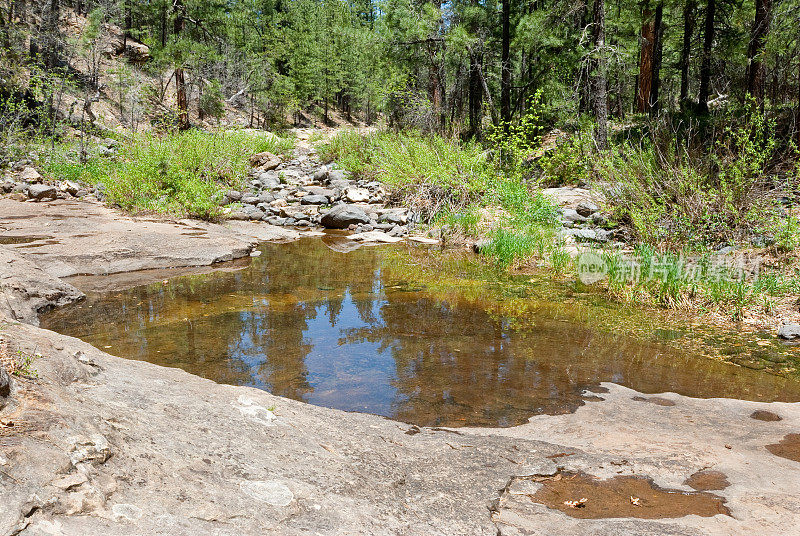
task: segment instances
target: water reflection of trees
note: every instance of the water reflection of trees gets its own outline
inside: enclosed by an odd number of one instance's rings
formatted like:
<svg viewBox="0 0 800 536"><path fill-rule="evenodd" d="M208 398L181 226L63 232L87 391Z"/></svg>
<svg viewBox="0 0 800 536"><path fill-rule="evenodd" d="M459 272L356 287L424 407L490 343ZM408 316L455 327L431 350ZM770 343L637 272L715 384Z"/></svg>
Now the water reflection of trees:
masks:
<svg viewBox="0 0 800 536"><path fill-rule="evenodd" d="M409 275L382 261L387 250L364 248L346 254L334 252L318 241L302 241L291 244L264 246L264 253L246 270L185 277L111 294L91 296L80 308L64 308L44 319L45 327L84 338L118 355L174 366L221 382L261 386L279 395L304 400L313 400L315 380L308 368L308 359L317 342L310 325L319 316L340 332L339 346L374 342L379 354L389 353L393 392L368 382L385 382L386 375L360 378L359 389L367 388L377 398L370 408L398 419L421 424L509 425L522 422L533 413L568 411L582 403L581 391L602 381L618 382L644 392L675 391L692 396L778 397L786 382L620 335L610 335L593 328L591 322L565 322L557 304L552 311L540 309L525 331L515 331L494 311L491 297L462 299L451 287L445 295L426 291L415 284L397 284ZM344 394L331 403L344 407L353 379L351 374L335 386ZM331 359L352 360L350 352L321 347L315 351L330 352Z"/></svg>

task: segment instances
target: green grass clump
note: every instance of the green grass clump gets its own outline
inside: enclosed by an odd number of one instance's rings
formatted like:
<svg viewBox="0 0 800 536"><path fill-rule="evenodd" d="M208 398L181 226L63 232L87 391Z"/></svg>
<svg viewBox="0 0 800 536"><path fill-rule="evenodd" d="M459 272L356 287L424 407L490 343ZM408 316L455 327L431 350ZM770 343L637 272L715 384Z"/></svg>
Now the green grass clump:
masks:
<svg viewBox="0 0 800 536"><path fill-rule="evenodd" d="M624 302L678 309L705 311L723 311L734 321L742 320L746 310L760 309L770 315L779 297L796 294L800 289L800 279L797 274L786 274L757 266L731 256L713 256L707 253L699 255L686 251L681 254L659 250L650 246L643 245L636 248L632 255L625 256L612 252L603 252L608 277L607 282L609 293Z"/></svg>
<svg viewBox="0 0 800 536"><path fill-rule="evenodd" d="M549 199L524 179L522 171L517 165L505 164L488 159L480 145L447 139L440 136L382 131L363 135L351 129L340 133L319 147L319 152L324 161L334 161L357 176L377 179L389 185L404 204L421 213L434 225L444 226L464 236L479 236L482 227L480 208L486 206L498 207L504 211L502 221L491 223L491 243L481 251L503 265L521 264L534 255L552 257L562 268L565 264L564 258L555 251L559 249L555 236L558 212Z"/></svg>
<svg viewBox="0 0 800 536"><path fill-rule="evenodd" d="M208 132L194 130L186 132L166 134L142 133L133 135L121 141L117 155L111 158L99 156L90 157L82 164L74 155L74 147L64 146L57 149L45 166L45 171L55 179L75 180L104 186L108 200L128 210L155 212L179 216L188 216L210 219L219 216L218 202L225 188L242 186L250 168L249 157L253 154L265 151L277 153L288 151L292 145L291 140L270 135L244 132Z"/></svg>
<svg viewBox="0 0 800 536"><path fill-rule="evenodd" d="M393 187L401 187L418 184L426 184L471 192L484 192L497 177L498 169L488 162L481 147L473 143L462 143L439 136L410 132L397 133L381 131L363 135L353 130L344 130L319 147L319 154L325 162L336 161L338 165L357 176L377 179Z"/></svg>

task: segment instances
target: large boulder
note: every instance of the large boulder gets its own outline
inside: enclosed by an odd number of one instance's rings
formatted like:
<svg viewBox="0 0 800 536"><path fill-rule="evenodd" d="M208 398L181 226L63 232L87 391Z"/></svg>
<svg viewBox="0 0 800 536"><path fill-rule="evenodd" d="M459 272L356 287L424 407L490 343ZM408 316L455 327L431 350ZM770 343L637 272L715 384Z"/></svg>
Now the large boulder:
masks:
<svg viewBox="0 0 800 536"><path fill-rule="evenodd" d="M352 225L364 224L369 223L370 219L368 215L360 208L348 205L340 205L333 208L321 217L321 223L325 228L345 229Z"/></svg>
<svg viewBox="0 0 800 536"><path fill-rule="evenodd" d="M104 56L109 57L124 55L128 58L130 62L139 64L144 63L150 59L150 50L148 46L142 43L136 41L129 36L125 37L123 30L118 26L111 24L104 25L105 34L103 42L101 45L101 52Z"/></svg>

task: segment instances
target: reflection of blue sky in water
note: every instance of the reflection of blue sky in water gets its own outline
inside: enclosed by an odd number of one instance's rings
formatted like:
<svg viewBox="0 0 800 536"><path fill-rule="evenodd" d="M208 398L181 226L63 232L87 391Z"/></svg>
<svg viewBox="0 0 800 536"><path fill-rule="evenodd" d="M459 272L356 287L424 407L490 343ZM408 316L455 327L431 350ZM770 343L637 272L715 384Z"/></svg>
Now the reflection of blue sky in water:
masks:
<svg viewBox="0 0 800 536"><path fill-rule="evenodd" d="M467 300L456 287L445 294L425 290L425 280L415 280L390 252L402 250L402 259L425 253L404 251L401 247L362 248L346 254L329 250L320 240L262 246L264 254L243 270L185 277L106 294L90 294L84 303L59 310L43 318L43 327L79 337L116 355L177 367L219 382L259 387L282 396L339 409L375 413L418 424L435 425L513 425L536 413L570 411L582 404L582 392L604 381L613 381L644 392L674 391L691 396L728 396L742 398L800 400L799 383L705 359L656 343L600 331L592 320L594 314L608 314L609 306L538 300L535 287L527 288L525 299L538 303L535 315L525 318L523 332L515 329L519 319L504 317L496 299L521 299L516 295L494 295L489 291ZM583 306L582 321L564 314Z"/></svg>

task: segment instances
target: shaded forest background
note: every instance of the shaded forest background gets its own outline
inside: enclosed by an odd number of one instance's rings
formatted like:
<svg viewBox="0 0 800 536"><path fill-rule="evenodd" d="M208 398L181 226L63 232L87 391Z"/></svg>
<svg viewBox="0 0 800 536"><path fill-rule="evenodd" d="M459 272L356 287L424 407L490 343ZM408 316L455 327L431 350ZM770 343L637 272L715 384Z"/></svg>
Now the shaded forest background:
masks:
<svg viewBox="0 0 800 536"><path fill-rule="evenodd" d="M0 81L6 94L28 90L28 98L44 101L53 98L53 79L72 76L87 93L119 93L121 117L133 101L164 100L169 83L177 90L175 107L182 128L188 127L187 109L213 114L222 98L248 110L253 125L272 127L299 120L303 111L316 110L326 117L332 107L369 124L384 116L393 127L412 127L465 138L482 135L488 128L521 120L535 100L540 125L578 128L585 121L593 121L597 145L606 146L608 120L625 122L640 114L680 113L699 116L742 105L749 97L775 115L786 134L800 130L800 3L796 0L596 0L592 2L555 0L422 2L417 0L241 0L219 1L175 0L124 1L11 0L0 3L3 56ZM141 88L135 99L122 94L131 89L130 73L118 73L118 88L100 87L100 76L90 68L102 33L110 24L121 29L124 50L130 41L148 45L148 57L128 56L138 67L159 77L161 87ZM96 28L94 33L69 34L69 14L85 15ZM75 56L87 63L87 69L75 74Z"/></svg>

